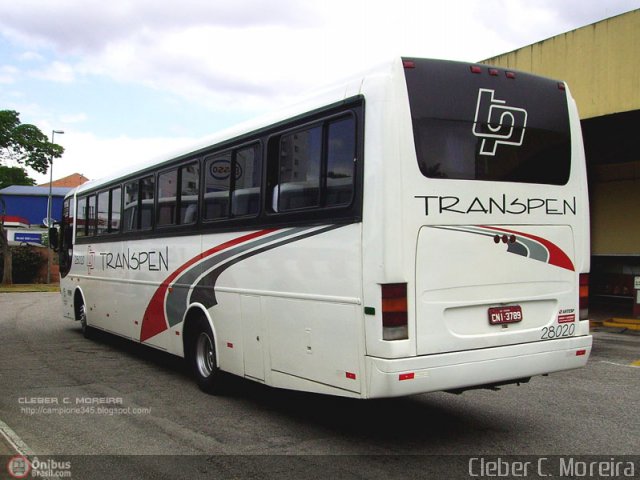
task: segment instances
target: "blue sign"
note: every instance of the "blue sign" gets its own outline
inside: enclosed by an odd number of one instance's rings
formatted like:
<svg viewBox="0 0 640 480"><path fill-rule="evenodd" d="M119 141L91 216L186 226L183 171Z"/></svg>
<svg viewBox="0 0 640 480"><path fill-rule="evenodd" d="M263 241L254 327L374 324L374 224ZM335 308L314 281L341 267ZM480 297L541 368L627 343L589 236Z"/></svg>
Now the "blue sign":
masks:
<svg viewBox="0 0 640 480"><path fill-rule="evenodd" d="M42 243L42 233L30 233L16 232L14 235L14 241L17 242Z"/></svg>

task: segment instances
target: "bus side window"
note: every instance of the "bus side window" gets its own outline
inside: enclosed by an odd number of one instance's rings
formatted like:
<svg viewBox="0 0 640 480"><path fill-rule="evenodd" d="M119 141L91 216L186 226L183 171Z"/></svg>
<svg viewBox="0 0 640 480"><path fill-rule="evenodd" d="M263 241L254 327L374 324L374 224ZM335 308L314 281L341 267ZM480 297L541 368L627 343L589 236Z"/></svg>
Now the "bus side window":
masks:
<svg viewBox="0 0 640 480"><path fill-rule="evenodd" d="M82 237L86 236L87 220L87 197L79 197L77 201L77 214L76 237Z"/></svg>
<svg viewBox="0 0 640 480"><path fill-rule="evenodd" d="M178 197L178 170L174 169L169 171L158 174L158 200L157 225L160 226L174 225L176 222L176 209Z"/></svg>
<svg viewBox="0 0 640 480"><path fill-rule="evenodd" d="M87 214L86 219L87 227L87 235L92 236L96 234L97 219L96 204L96 195L90 195L88 198Z"/></svg>
<svg viewBox="0 0 640 480"><path fill-rule="evenodd" d="M69 250L69 255L71 255L72 248L73 244L73 236L74 214L74 206L70 198L67 198L64 203L63 210L63 230L61 238L61 252L63 248Z"/></svg>
<svg viewBox="0 0 640 480"><path fill-rule="evenodd" d="M62 277L66 276L70 270L72 265L73 239L73 209L71 201L71 198L66 198L63 203L63 211L62 220L60 228L59 249L59 257L60 273Z"/></svg>
<svg viewBox="0 0 640 480"><path fill-rule="evenodd" d="M356 149L356 125L354 116L348 116L329 123L328 128L327 153L326 206L332 206L347 205L351 203L354 191L354 180Z"/></svg>
<svg viewBox="0 0 640 480"><path fill-rule="evenodd" d="M198 211L199 183L199 164L195 162L180 168L180 214L179 219L181 225L192 224L197 221Z"/></svg>
<svg viewBox="0 0 640 480"><path fill-rule="evenodd" d="M146 230L151 229L153 225L154 213L154 202L155 180L153 175L141 178L140 185L141 208L140 211L141 216L140 221L140 230Z"/></svg>
<svg viewBox="0 0 640 480"><path fill-rule="evenodd" d="M106 190L99 193L97 197L97 234L100 235L104 234L108 232L108 218L110 205L109 198L109 192L110 191Z"/></svg>
<svg viewBox="0 0 640 480"><path fill-rule="evenodd" d="M153 227L154 214L154 198L155 178L152 174L148 176L125 184L124 206L123 213L124 231L148 230Z"/></svg>
<svg viewBox="0 0 640 480"><path fill-rule="evenodd" d="M138 180L125 184L124 207L123 218L124 231L132 231L138 229L137 217L138 203Z"/></svg>
<svg viewBox="0 0 640 480"><path fill-rule="evenodd" d="M318 208L348 206L353 202L356 159L356 120L354 115L347 113L290 133L286 132L270 139L268 154L268 185L271 194L269 207L272 212L284 212Z"/></svg>
<svg viewBox="0 0 640 480"><path fill-rule="evenodd" d="M232 215L237 216L256 215L260 209L261 162L260 147L257 143L248 147L239 149L234 152L233 161L233 166L234 178L232 200Z"/></svg>
<svg viewBox="0 0 640 480"><path fill-rule="evenodd" d="M122 203L121 192L121 187L116 187L111 190L109 221L109 232L118 232L120 229L121 203Z"/></svg>
<svg viewBox="0 0 640 480"><path fill-rule="evenodd" d="M229 217L229 198L231 167L231 152L227 152L221 155L211 156L205 159L204 167L205 169L205 182L204 207L203 216L204 220L213 220Z"/></svg>
<svg viewBox="0 0 640 480"><path fill-rule="evenodd" d="M322 126L318 125L307 129L284 135L280 138L278 183L279 187L277 208L279 212L320 206L320 185L322 142Z"/></svg>

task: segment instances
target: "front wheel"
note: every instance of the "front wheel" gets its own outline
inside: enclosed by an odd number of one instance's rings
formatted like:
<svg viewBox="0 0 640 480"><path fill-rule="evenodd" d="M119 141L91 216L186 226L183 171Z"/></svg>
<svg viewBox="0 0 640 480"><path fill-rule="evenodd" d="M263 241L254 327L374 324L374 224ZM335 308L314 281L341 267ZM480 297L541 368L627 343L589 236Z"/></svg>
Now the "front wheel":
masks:
<svg viewBox="0 0 640 480"><path fill-rule="evenodd" d="M200 389L211 394L219 393L220 389L220 372L216 358L215 340L207 321L199 317L196 321L190 337L190 352L189 356L192 370Z"/></svg>
<svg viewBox="0 0 640 480"><path fill-rule="evenodd" d="M86 305L82 303L79 308L79 319L81 326L82 332L84 337L88 339L92 338L93 330L87 323Z"/></svg>

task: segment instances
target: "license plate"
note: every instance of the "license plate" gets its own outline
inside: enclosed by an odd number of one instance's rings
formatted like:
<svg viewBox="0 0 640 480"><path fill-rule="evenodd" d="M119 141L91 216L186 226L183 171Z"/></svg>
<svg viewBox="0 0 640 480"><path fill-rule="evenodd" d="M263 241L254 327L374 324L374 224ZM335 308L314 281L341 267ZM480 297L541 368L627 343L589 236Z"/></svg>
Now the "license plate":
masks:
<svg viewBox="0 0 640 480"><path fill-rule="evenodd" d="M510 306L492 307L488 309L489 324L494 325L512 323L516 323L522 321L523 317L522 310L519 305Z"/></svg>

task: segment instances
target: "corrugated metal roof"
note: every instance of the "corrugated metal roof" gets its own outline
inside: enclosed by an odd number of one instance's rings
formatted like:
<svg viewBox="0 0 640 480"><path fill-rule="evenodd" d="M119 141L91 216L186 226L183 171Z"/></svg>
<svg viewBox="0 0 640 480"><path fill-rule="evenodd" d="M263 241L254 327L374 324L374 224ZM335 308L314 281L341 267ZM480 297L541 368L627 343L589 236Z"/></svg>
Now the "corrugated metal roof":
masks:
<svg viewBox="0 0 640 480"><path fill-rule="evenodd" d="M0 195L11 195L34 196L49 196L49 187L25 186L13 185L0 190ZM73 188L63 187L52 187L52 196L65 196Z"/></svg>

